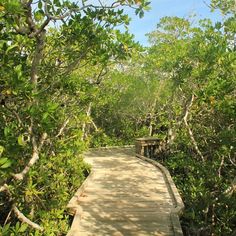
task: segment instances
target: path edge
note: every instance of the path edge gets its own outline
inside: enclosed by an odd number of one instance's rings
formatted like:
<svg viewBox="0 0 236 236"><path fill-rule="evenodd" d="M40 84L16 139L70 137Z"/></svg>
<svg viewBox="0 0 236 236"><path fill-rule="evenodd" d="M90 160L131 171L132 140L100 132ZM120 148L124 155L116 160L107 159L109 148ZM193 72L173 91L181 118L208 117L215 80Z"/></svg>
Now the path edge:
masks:
<svg viewBox="0 0 236 236"><path fill-rule="evenodd" d="M135 154L137 158L138 158L149 163L150 163L156 167L161 171L163 175L166 180L168 187L168 189L173 199L175 208L171 211L171 220L174 233L175 236L182 236L183 234L179 219L179 217L183 212L184 208L184 204L176 186L169 172L166 167L165 167L156 161L146 157L139 154Z"/></svg>
<svg viewBox="0 0 236 236"><path fill-rule="evenodd" d="M126 148L124 149L133 148L136 146L134 145L125 145L123 146L111 146L97 147L90 148L86 151L94 150L107 149L121 149Z"/></svg>
<svg viewBox="0 0 236 236"><path fill-rule="evenodd" d="M94 170L92 168L89 174L80 186L79 188L70 200L66 207L67 211L69 215L75 216L78 209L78 205L77 203L78 199L82 194L87 186L89 182L92 178L94 174Z"/></svg>

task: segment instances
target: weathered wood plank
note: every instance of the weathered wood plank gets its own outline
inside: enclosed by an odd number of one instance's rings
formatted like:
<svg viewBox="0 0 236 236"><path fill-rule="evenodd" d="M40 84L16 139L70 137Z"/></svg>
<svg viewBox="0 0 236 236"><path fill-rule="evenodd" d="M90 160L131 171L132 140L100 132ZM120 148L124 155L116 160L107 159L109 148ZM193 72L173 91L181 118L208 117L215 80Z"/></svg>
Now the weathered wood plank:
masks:
<svg viewBox="0 0 236 236"><path fill-rule="evenodd" d="M181 236L182 232L179 224L173 225L173 217L171 213L175 207L175 201L167 183L167 178L163 175L162 171L151 164L138 159L132 154L132 150L115 148L117 149L112 149L92 150L87 153L85 160L91 164L93 169L93 175L83 188L83 191L79 190L70 205L73 209L77 209L71 229L67 236L97 236L102 235L113 236L148 236L152 235L165 236L175 236L177 231Z"/></svg>

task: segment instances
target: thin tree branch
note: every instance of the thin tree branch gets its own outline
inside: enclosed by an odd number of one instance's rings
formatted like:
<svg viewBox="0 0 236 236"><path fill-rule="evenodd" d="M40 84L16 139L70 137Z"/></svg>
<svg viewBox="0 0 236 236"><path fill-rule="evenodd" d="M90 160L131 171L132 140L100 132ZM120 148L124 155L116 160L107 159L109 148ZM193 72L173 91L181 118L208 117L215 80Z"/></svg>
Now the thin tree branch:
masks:
<svg viewBox="0 0 236 236"><path fill-rule="evenodd" d="M81 7L74 8L68 9L68 11L61 15L55 16L54 16L49 13L47 4L48 4L47 0L44 0L44 8L45 14L49 19L56 20L62 20L66 18L67 17L72 16L70 15L74 12L80 12L86 10L87 8L102 9L113 9L121 5L119 1L114 2L111 6L106 6L100 5L102 6L96 6L92 4L85 5L83 0L83 6ZM124 5L128 5L126 4L121 4Z"/></svg>
<svg viewBox="0 0 236 236"><path fill-rule="evenodd" d="M62 20L66 18L67 17L72 16L70 15L74 12L82 11L90 7L97 8L99 7L96 6L91 5L93 4L85 5L82 7L67 9L69 10L65 13L61 15L55 16L51 15L48 10L48 5L47 7L48 3L47 0L43 1L45 2L44 7L45 14L49 19L56 20Z"/></svg>
<svg viewBox="0 0 236 236"><path fill-rule="evenodd" d="M38 80L38 76L39 66L42 58L42 54L44 46L45 33L46 33L44 29L36 38L36 47L34 57L32 63L30 77L31 77L31 81L36 88Z"/></svg>
<svg viewBox="0 0 236 236"><path fill-rule="evenodd" d="M47 17L45 21L44 21L40 27L36 32L35 35L33 33L32 36L38 35L43 32L43 31L48 24L49 24L50 20L51 19Z"/></svg>
<svg viewBox="0 0 236 236"><path fill-rule="evenodd" d="M33 153L31 158L29 162L23 170L19 173L13 175L13 177L17 180L23 180L24 177L28 172L33 165L38 161L39 157L39 153L47 137L47 133L43 133L40 140L38 147L37 146L36 141L34 136L32 137Z"/></svg>
<svg viewBox="0 0 236 236"><path fill-rule="evenodd" d="M36 26L33 20L32 13L32 8L31 6L32 2L31 0L26 3L23 3L24 7L26 10L26 22L31 33L32 32L36 32Z"/></svg>
<svg viewBox="0 0 236 236"><path fill-rule="evenodd" d="M97 126L93 120L94 119L90 119L90 120L92 124L95 129L96 132L100 131L99 130Z"/></svg>
<svg viewBox="0 0 236 236"><path fill-rule="evenodd" d="M89 45L84 51L84 52L80 54L80 55L77 59L72 62L74 63L72 63L67 67L65 69L61 74L62 75L68 75L69 72L70 74L73 70L73 69L77 67L81 61L86 55L89 49ZM89 62L86 62L87 65Z"/></svg>
<svg viewBox="0 0 236 236"><path fill-rule="evenodd" d="M188 130L189 135L195 149L197 153L201 158L204 163L205 159L200 150L195 139L192 131L188 123L188 121L187 121L190 109L192 107L194 99L195 98L194 95L192 95L189 105L187 106L185 115L183 119L186 127Z"/></svg>
<svg viewBox="0 0 236 236"><path fill-rule="evenodd" d="M236 178L235 176L230 187L228 187L224 193L225 195L230 196L235 192L236 192Z"/></svg>
<svg viewBox="0 0 236 236"><path fill-rule="evenodd" d="M27 224L33 228L38 230L43 231L43 228L39 225L35 223L26 217L17 207L13 201L12 195L7 184L5 184L0 188L0 192L6 192L9 197L9 201L13 202L12 207L12 209L16 216L22 223L26 223Z"/></svg>
<svg viewBox="0 0 236 236"><path fill-rule="evenodd" d="M218 175L220 179L221 176L221 170L224 164L224 156L223 155L221 161L218 171Z"/></svg>
<svg viewBox="0 0 236 236"><path fill-rule="evenodd" d="M43 228L39 225L35 223L29 219L21 212L20 211L16 206L17 205L13 204L13 211L18 219L23 223L25 223L32 227L32 228L36 229L40 231L43 231Z"/></svg>
<svg viewBox="0 0 236 236"><path fill-rule="evenodd" d="M236 162L232 160L232 159L230 155L231 154L228 155L230 163L234 166L236 166Z"/></svg>
<svg viewBox="0 0 236 236"><path fill-rule="evenodd" d="M8 219L9 219L12 212L12 209L11 209L8 214L4 222L3 226L5 226L8 221Z"/></svg>
<svg viewBox="0 0 236 236"><path fill-rule="evenodd" d="M86 137L86 127L87 121L84 121L82 127L82 134L81 141L83 141ZM92 102L90 102L87 109L86 113L86 117L90 117L91 114Z"/></svg>
<svg viewBox="0 0 236 236"><path fill-rule="evenodd" d="M27 27L21 27L14 25L13 26L13 27L17 33L21 34L22 35L26 35L30 33Z"/></svg>
<svg viewBox="0 0 236 236"><path fill-rule="evenodd" d="M63 132L70 120L70 118L67 118L63 123L58 133L55 137L57 137L61 136Z"/></svg>
<svg viewBox="0 0 236 236"><path fill-rule="evenodd" d="M20 126L21 124L22 126L22 121L18 113L13 109L10 109L5 103L5 108L10 112L14 114Z"/></svg>

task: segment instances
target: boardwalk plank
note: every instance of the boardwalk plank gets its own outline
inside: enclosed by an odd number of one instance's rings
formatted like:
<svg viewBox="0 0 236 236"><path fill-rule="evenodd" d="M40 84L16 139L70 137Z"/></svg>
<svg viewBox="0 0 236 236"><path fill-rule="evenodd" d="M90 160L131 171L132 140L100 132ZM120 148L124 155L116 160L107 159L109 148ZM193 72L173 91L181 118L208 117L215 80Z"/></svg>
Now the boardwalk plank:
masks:
<svg viewBox="0 0 236 236"><path fill-rule="evenodd" d="M173 194L170 193L166 183L166 179L161 171L151 164L138 159L133 155L131 150L125 149L106 149L102 150L95 150L87 152L85 160L92 165L94 174L89 180L82 194L73 199L74 208L78 207L71 229L67 236L149 236L153 235L162 236L175 236L170 215L174 207Z"/></svg>

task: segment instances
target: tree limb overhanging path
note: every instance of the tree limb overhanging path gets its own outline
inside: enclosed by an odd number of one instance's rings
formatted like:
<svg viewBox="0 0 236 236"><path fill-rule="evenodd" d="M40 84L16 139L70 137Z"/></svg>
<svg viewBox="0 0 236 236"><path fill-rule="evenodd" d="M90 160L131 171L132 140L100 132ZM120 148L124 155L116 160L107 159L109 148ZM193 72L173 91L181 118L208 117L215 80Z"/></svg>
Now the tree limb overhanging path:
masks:
<svg viewBox="0 0 236 236"><path fill-rule="evenodd" d="M72 226L67 236L141 236L160 235L167 236L182 235L182 232L179 221L178 214L183 208L183 203L173 182L167 170L162 166L152 160L148 163L149 160L144 157L136 158L132 148L111 148L107 149L92 149L85 154L85 161L92 165L92 171L83 184L69 203L68 207L74 215Z"/></svg>

